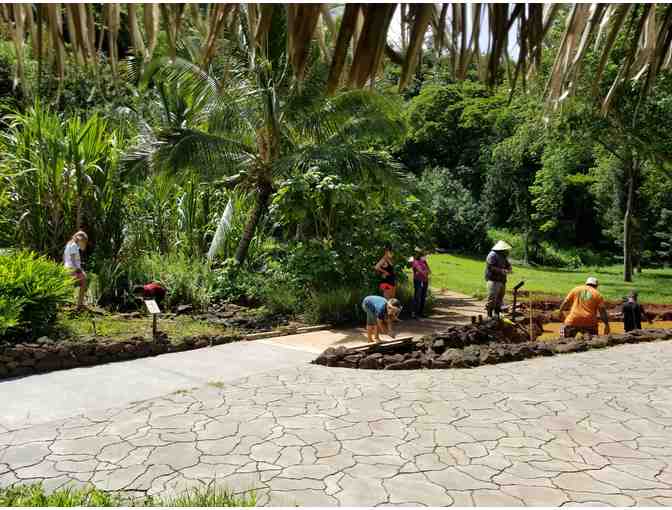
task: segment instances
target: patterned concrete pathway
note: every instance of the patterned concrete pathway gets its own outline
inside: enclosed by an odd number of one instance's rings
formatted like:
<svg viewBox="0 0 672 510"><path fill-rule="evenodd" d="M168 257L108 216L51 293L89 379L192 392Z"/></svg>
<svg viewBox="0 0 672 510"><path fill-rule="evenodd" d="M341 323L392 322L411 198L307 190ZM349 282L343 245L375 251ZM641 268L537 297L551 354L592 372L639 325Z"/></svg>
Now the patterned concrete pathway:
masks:
<svg viewBox="0 0 672 510"><path fill-rule="evenodd" d="M213 480L238 491L255 489L263 505L480 505L618 505L672 505L672 342L659 342L465 370L398 372L359 371L308 365L282 369L146 401L116 409L0 433L0 485L44 479L47 488L90 481L105 489L166 495Z"/></svg>

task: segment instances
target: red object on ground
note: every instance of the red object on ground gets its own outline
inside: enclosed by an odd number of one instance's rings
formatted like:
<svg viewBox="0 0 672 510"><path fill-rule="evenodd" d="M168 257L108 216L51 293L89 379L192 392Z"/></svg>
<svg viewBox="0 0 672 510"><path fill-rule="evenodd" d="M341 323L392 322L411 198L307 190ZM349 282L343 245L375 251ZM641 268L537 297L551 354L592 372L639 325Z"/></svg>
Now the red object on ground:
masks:
<svg viewBox="0 0 672 510"><path fill-rule="evenodd" d="M164 298L166 293L166 289L165 289L160 285L156 283L150 283L143 286L143 295L145 299L152 298L159 299L159 300Z"/></svg>

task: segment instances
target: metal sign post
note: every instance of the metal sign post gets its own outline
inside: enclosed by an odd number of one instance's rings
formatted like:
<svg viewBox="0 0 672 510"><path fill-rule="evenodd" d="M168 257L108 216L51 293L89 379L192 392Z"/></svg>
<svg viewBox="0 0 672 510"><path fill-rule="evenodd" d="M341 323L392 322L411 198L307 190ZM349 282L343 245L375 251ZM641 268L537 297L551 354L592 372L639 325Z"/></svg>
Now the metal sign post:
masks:
<svg viewBox="0 0 672 510"><path fill-rule="evenodd" d="M159 307L155 300L144 300L145 305L148 311L153 317L152 326L152 331L153 339L156 339L157 333L157 317L161 312Z"/></svg>

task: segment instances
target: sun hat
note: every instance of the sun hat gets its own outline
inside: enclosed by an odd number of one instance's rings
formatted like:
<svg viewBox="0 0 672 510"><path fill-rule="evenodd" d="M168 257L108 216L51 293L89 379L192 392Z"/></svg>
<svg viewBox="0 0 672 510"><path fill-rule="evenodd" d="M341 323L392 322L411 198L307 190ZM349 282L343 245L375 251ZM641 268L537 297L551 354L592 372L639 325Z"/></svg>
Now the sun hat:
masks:
<svg viewBox="0 0 672 510"><path fill-rule="evenodd" d="M587 285L589 285L598 286L598 282L597 278L593 277L588 277L585 283Z"/></svg>
<svg viewBox="0 0 672 510"><path fill-rule="evenodd" d="M505 241L499 240L492 248L493 251L508 251L512 249L512 247L507 243Z"/></svg>

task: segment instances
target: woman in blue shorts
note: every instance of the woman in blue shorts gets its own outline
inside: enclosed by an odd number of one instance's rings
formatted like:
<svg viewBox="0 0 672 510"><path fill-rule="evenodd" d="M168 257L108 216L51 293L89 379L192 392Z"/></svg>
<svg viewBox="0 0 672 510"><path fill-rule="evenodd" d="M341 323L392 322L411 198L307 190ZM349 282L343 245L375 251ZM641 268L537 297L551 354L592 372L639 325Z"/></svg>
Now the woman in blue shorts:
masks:
<svg viewBox="0 0 672 510"><path fill-rule="evenodd" d="M367 316L367 336L370 343L375 341L380 342L379 333L386 333L393 338L395 336L392 329L392 322L397 319L402 307L398 299L393 298L388 300L383 297L375 295L364 297L362 307Z"/></svg>

